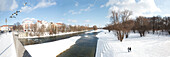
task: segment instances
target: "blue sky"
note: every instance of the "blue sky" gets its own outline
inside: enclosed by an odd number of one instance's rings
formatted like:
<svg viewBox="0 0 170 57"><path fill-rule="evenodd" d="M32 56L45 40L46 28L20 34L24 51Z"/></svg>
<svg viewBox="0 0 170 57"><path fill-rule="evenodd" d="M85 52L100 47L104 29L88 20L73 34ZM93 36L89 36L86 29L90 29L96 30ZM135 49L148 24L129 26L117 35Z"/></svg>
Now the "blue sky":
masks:
<svg viewBox="0 0 170 57"><path fill-rule="evenodd" d="M140 15L145 16L153 16L157 15L166 16L170 16L170 7L169 9L170 4L170 0L149 0L0 0L0 25L5 25L5 18L9 19L8 20L8 24L12 25L13 24L17 22L21 22L20 23L24 20L22 19L31 19L44 20L50 22L62 22L66 24L77 25L85 25L89 24L90 26L95 25L102 27L106 25L110 20L109 18L111 14L110 12L114 10L122 10L127 9L133 11L133 16L132 14L131 18L135 18L135 17ZM21 10L22 12L17 15L16 18L9 18L9 17L12 13L16 11L17 10ZM22 5L26 2L27 2L27 4L26 6Z"/></svg>

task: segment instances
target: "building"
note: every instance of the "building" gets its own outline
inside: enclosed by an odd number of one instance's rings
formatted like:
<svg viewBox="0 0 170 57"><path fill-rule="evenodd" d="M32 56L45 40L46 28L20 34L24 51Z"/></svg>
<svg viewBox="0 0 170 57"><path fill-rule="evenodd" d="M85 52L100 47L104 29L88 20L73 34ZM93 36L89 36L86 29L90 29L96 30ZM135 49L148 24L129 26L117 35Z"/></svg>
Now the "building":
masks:
<svg viewBox="0 0 170 57"><path fill-rule="evenodd" d="M43 25L45 30L51 25L55 25L55 26L59 28L57 29L61 29L61 26L63 26L63 23L57 23L49 22L42 20L38 20L34 21L36 20L27 19L23 21L22 24L24 32L33 31L35 29L33 29L35 25L33 24L36 24L36 30L41 29L42 25Z"/></svg>
<svg viewBox="0 0 170 57"><path fill-rule="evenodd" d="M57 23L55 25L58 27L60 27L64 24L60 23Z"/></svg>
<svg viewBox="0 0 170 57"><path fill-rule="evenodd" d="M44 27L47 28L49 24L47 21L41 20L43 21L37 20L37 22L36 23L38 28L41 28L42 25L46 26Z"/></svg>
<svg viewBox="0 0 170 57"><path fill-rule="evenodd" d="M33 26L35 22L36 21L29 19L27 19L22 22L23 29L25 32L29 31L33 31Z"/></svg>
<svg viewBox="0 0 170 57"><path fill-rule="evenodd" d="M3 31L11 31L13 27L12 25L2 25L4 26L0 26L0 30Z"/></svg>

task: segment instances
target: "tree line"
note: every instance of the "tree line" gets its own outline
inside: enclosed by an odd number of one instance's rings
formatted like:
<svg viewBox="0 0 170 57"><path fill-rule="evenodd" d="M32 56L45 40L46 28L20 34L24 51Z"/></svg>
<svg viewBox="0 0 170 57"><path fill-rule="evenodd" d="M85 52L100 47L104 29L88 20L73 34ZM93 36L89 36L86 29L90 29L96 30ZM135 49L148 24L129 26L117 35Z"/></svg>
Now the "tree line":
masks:
<svg viewBox="0 0 170 57"><path fill-rule="evenodd" d="M119 41L120 39L121 43L124 37L127 38L128 38L129 32L132 31L135 33L136 32L138 32L139 33L141 37L145 36L145 34L146 32L151 33L150 31L152 31L153 35L156 31L161 30L163 32L168 32L170 35L170 17L165 17L157 16L149 17L139 16L135 19L131 19L128 17L132 15L132 11L126 10L122 11L112 11L111 22L110 24L106 25L107 26L103 28L106 29L110 32L111 31L115 31L118 39Z"/></svg>
<svg viewBox="0 0 170 57"><path fill-rule="evenodd" d="M96 30L97 28L97 26L92 27L80 25L71 26L73 25L67 25L63 23L61 24L63 25L57 26L53 23L52 22L47 26L43 24L42 23L39 28L39 25L37 23L33 24L31 24L30 28L29 26L30 29L32 30L28 30L26 33L28 37L28 35L33 36L41 36L42 34L42 37L45 33L46 32L50 35L55 34L67 32L73 32L87 30L94 30L92 29ZM23 31L24 30L22 25L18 22L14 24L13 29L15 31ZM27 30L29 28L28 27L26 27Z"/></svg>

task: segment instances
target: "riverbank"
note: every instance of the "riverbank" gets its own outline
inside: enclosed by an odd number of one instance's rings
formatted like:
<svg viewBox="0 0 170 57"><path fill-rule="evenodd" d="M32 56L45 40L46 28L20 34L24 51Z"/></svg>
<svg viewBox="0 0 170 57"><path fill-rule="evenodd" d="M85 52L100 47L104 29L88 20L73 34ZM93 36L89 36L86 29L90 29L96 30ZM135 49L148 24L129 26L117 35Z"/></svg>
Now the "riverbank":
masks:
<svg viewBox="0 0 170 57"><path fill-rule="evenodd" d="M139 33L131 33L129 34L129 38L125 38L121 43L118 39L117 41L117 37L112 33L114 32L110 32L110 33L106 30L101 30L104 31L100 33L96 36L99 38L98 41L96 55L96 57L169 57L170 55L170 50L169 52L170 44L170 36L158 35L150 34L146 34L146 36L144 37L140 37ZM127 48L130 47L131 47L132 51L130 52L128 52Z"/></svg>

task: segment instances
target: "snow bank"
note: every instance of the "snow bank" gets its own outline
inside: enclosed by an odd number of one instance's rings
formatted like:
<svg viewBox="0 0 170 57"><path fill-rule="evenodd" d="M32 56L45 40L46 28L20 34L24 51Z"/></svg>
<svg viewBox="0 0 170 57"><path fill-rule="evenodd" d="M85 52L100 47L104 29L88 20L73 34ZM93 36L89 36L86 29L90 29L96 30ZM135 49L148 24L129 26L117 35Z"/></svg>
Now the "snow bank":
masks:
<svg viewBox="0 0 170 57"><path fill-rule="evenodd" d="M30 53L32 57L55 57L62 52L69 48L74 44L75 44L75 43L80 37L81 36L77 36L73 37L66 39L56 41L52 42L45 43L41 44L31 45L25 46L26 50Z"/></svg>
<svg viewBox="0 0 170 57"><path fill-rule="evenodd" d="M85 34L89 33L98 32L102 30L100 29L96 29L98 30L92 30L84 33L87 33Z"/></svg>
<svg viewBox="0 0 170 57"><path fill-rule="evenodd" d="M170 57L170 49L169 51L170 45L170 36L163 36L159 35L158 37L158 35L148 34L144 37L139 37L141 36L137 33L130 33L129 38L124 39L123 42L118 41L116 37L113 33L113 32L110 33L105 30L102 30L104 31L100 33L96 36L99 38L98 41L97 46L96 57ZM132 48L132 52L128 52L127 48L130 47Z"/></svg>
<svg viewBox="0 0 170 57"><path fill-rule="evenodd" d="M1 34L0 37L0 57L17 57L16 53L15 46L13 38L12 33L3 33L5 34Z"/></svg>

